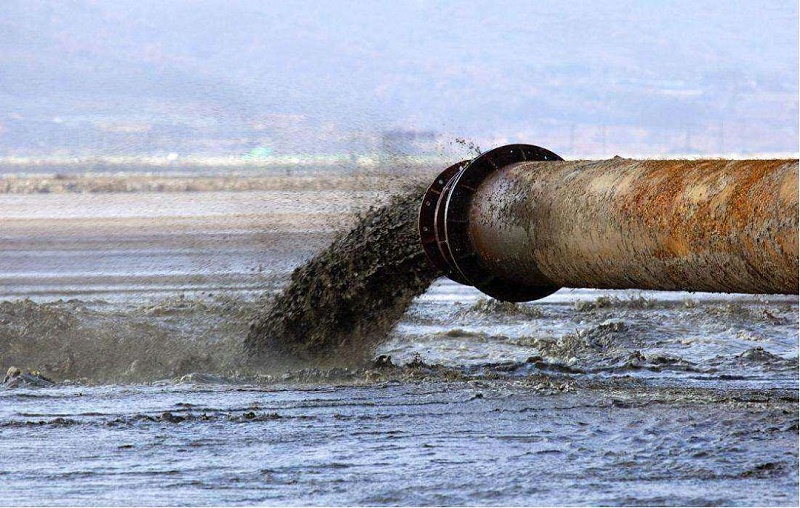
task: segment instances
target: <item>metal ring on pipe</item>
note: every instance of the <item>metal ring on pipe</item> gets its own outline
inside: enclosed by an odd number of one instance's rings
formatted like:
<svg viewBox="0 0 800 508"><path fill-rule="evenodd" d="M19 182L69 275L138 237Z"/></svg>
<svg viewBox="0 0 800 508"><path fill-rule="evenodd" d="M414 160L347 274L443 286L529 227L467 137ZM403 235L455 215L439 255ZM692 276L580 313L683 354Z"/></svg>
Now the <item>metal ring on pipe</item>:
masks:
<svg viewBox="0 0 800 508"><path fill-rule="evenodd" d="M465 167L471 161L465 160L451 166L440 173L425 193L419 213L418 226L423 249L430 263L450 279L463 284L470 284L467 280L461 278L458 273L450 264L442 251L448 247L440 245L440 237L443 237L443 228L439 235L436 230L444 224L437 220L437 215L444 212L440 198L445 188L452 180L455 175Z"/></svg>
<svg viewBox="0 0 800 508"><path fill-rule="evenodd" d="M469 212L472 196L484 179L496 171L510 164L529 161L554 161L563 159L555 153L534 145L515 144L499 147L480 155L471 161L464 161L446 169L436 180L425 195L420 213L419 226L425 252L433 265L443 271L447 277L457 282L470 285L495 298L506 301L528 301L545 297L560 289L556 284L531 286L523 285L496 277L482 267L468 236Z"/></svg>

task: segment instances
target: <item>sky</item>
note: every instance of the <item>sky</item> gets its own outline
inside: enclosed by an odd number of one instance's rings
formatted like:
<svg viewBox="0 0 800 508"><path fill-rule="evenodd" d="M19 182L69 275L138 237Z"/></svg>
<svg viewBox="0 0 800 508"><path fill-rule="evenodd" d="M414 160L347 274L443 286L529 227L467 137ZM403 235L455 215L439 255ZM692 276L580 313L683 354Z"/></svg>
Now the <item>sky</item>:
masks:
<svg viewBox="0 0 800 508"><path fill-rule="evenodd" d="M26 145L24 140L59 124L148 131L183 129L186 136L218 137L224 129L245 137L253 126L268 127L263 141L297 150L288 139L334 151L356 137L400 129L429 131L492 143L527 141L573 152L798 152L798 7L796 1L609 0L605 1L417 1L103 0L4 0L0 5L0 153L47 149L47 145ZM84 134L82 146L93 147L93 134ZM145 141L130 146L146 149Z"/></svg>

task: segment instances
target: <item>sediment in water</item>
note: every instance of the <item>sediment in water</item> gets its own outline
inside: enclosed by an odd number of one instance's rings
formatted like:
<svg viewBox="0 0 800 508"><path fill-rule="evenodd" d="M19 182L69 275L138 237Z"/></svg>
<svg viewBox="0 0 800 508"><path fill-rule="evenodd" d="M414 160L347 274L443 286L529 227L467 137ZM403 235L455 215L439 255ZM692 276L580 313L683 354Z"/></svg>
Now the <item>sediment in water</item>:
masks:
<svg viewBox="0 0 800 508"><path fill-rule="evenodd" d="M155 303L121 308L100 300L86 301L74 300L37 303L30 300L0 301L0 381L7 368L14 365L24 371L40 371L42 375L55 381L76 380L89 383L147 382L162 379L174 379L191 373L200 372L231 378L256 372L247 370L247 359L242 353L242 339L247 331L247 319L255 310L255 304L247 299L233 296L220 295L206 298L171 298Z"/></svg>
<svg viewBox="0 0 800 508"><path fill-rule="evenodd" d="M253 358L264 363L312 362L324 365L354 365L369 359L377 346L388 334L407 309L414 298L424 292L439 274L428 263L421 248L417 228L418 210L425 188L414 186L393 197L386 206L368 211L351 231L340 234L328 248L294 271L288 286L268 304L251 324L244 346Z"/></svg>

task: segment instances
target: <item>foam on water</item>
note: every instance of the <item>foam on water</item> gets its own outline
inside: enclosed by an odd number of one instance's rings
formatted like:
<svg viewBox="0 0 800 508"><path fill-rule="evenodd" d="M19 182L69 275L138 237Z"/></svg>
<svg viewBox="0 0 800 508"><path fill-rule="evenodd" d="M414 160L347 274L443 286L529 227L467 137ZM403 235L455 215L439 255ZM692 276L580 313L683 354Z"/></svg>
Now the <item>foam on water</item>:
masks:
<svg viewBox="0 0 800 508"><path fill-rule="evenodd" d="M699 295L690 300L676 301L667 293L585 292L569 300L562 295L529 304L504 304L466 293L462 287L449 282L437 284L436 298L418 298L383 343L377 336L364 351L371 357L389 355L396 366L422 361L456 371L481 365L483 372L515 376L560 371L579 377L601 375L646 377L655 380L669 376L724 385L734 382L769 382L772 386L796 387L798 305L795 297L771 297ZM243 347L249 323L266 301L247 294L223 294L153 299L152 303L118 303L101 300L64 300L38 303L30 300L0 302L0 344L5 369L11 365L37 371L55 380L81 380L88 383L150 382L192 375L233 382L278 379L289 370L304 369L306 380L328 380L330 364L309 362L287 364L252 362ZM345 377L367 382L369 366L361 363ZM317 369L310 378L308 368Z"/></svg>

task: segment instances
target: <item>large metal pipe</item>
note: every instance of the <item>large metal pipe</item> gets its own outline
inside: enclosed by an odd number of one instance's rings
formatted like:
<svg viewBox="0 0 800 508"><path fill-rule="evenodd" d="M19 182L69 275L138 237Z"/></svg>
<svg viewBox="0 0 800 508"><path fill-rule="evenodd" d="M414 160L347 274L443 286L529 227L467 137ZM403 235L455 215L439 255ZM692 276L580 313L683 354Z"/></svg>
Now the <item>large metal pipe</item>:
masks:
<svg viewBox="0 0 800 508"><path fill-rule="evenodd" d="M474 286L497 299L512 301L536 300L564 287L704 291L714 292L798 294L798 160L635 160L619 158L601 161L562 161L555 153L529 145L508 145L446 169L426 193L420 213L420 232L424 248L432 263L453 280Z"/></svg>

